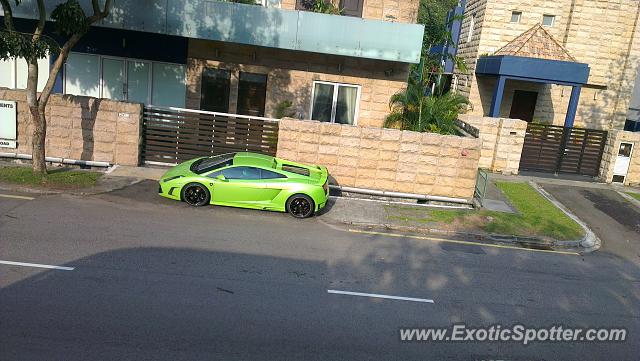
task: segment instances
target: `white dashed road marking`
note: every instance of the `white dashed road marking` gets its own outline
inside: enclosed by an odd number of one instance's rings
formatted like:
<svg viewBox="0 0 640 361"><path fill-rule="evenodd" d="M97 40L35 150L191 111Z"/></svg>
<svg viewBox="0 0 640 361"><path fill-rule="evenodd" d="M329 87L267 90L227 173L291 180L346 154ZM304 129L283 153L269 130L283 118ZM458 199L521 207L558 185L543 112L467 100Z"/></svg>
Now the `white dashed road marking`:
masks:
<svg viewBox="0 0 640 361"><path fill-rule="evenodd" d="M433 299L428 299L408 297L395 296L379 294L365 293L345 291L335 290L328 290L327 292L330 294L348 295L353 296L365 297L386 299L406 301L428 303L434 303Z"/></svg>
<svg viewBox="0 0 640 361"><path fill-rule="evenodd" d="M31 263L17 262L0 260L0 264L16 266L31 267L49 269L60 270L71 271L75 269L74 267L59 266L51 265L39 264Z"/></svg>

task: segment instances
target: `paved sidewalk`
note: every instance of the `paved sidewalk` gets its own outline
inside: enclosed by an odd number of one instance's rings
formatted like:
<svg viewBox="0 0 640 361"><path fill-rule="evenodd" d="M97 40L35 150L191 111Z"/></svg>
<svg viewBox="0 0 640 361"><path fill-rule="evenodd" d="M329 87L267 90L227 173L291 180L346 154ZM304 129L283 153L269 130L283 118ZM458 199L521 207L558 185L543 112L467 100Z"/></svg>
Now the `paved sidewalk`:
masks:
<svg viewBox="0 0 640 361"><path fill-rule="evenodd" d="M126 177L142 179L156 180L160 180L160 178L170 167L140 167L117 165L107 170L109 177Z"/></svg>

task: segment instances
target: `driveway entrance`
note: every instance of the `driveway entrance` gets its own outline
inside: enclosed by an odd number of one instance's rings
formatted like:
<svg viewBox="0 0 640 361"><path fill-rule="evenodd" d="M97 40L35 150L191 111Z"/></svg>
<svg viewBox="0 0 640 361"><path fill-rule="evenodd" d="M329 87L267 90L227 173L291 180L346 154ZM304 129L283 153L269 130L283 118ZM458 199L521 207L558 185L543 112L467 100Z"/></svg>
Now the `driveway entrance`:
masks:
<svg viewBox="0 0 640 361"><path fill-rule="evenodd" d="M640 256L640 209L619 195L616 191L605 188L582 187L562 185L541 184L544 188L588 225L602 241L601 251L613 254L621 257L638 261Z"/></svg>

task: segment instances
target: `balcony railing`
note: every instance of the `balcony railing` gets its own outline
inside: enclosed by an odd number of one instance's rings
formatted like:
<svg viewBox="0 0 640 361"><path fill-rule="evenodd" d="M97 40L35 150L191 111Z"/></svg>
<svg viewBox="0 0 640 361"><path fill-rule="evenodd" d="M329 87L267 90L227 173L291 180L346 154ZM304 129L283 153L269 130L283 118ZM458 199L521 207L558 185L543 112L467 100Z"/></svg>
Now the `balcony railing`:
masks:
<svg viewBox="0 0 640 361"><path fill-rule="evenodd" d="M237 43L292 50L411 63L419 63L424 27L420 25L399 23L309 12L223 2L214 0L113 0L110 16L97 26ZM15 7L14 13L16 17L34 18L37 12L34 0L23 0L20 5ZM46 2L48 13L63 0L52 0ZM88 13L91 9L90 0L79 0Z"/></svg>

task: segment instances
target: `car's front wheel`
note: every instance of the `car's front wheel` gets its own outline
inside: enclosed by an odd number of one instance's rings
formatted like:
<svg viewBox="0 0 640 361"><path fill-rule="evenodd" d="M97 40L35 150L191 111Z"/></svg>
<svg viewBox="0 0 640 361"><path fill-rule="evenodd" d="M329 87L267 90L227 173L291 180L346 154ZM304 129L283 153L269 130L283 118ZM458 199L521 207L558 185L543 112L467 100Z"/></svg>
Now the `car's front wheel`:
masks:
<svg viewBox="0 0 640 361"><path fill-rule="evenodd" d="M188 204L195 207L205 206L205 205L209 204L210 198L210 194L208 190L204 185L197 183L190 183L183 187L182 192L182 199Z"/></svg>
<svg viewBox="0 0 640 361"><path fill-rule="evenodd" d="M287 202L286 207L287 211L295 218L306 218L312 216L314 212L315 206L314 202L309 196L302 194L297 194L290 197Z"/></svg>

